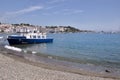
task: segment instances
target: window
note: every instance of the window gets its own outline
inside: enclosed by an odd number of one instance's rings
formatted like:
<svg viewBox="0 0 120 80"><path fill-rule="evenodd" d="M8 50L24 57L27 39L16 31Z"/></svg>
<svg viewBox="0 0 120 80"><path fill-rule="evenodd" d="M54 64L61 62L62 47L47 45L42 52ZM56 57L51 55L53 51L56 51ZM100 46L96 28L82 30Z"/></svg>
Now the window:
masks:
<svg viewBox="0 0 120 80"><path fill-rule="evenodd" d="M33 36L33 38L36 38L36 36Z"/></svg>
<svg viewBox="0 0 120 80"><path fill-rule="evenodd" d="M40 36L37 37L40 38Z"/></svg>
<svg viewBox="0 0 120 80"><path fill-rule="evenodd" d="M44 39L44 36L41 37Z"/></svg>

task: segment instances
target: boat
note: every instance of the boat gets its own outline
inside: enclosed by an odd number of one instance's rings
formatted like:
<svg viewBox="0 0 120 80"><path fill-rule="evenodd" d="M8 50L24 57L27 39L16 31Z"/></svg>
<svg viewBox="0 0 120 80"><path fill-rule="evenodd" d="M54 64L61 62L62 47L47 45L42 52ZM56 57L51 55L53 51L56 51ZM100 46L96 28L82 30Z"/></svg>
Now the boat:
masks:
<svg viewBox="0 0 120 80"><path fill-rule="evenodd" d="M53 42L53 38L47 38L46 33L32 32L28 33L19 35L11 35L7 37L7 39L10 45L14 45L25 44L32 44L45 43L52 43Z"/></svg>

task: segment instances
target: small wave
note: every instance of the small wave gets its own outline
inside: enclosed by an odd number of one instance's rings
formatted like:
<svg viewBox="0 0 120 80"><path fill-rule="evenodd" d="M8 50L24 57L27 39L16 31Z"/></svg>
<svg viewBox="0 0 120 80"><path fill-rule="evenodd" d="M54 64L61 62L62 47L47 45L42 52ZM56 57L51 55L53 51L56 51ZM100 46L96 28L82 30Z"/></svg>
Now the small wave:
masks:
<svg viewBox="0 0 120 80"><path fill-rule="evenodd" d="M32 54L36 54L38 52L32 51Z"/></svg>
<svg viewBox="0 0 120 80"><path fill-rule="evenodd" d="M21 52L22 50L23 49L11 46L5 45L4 48L16 51Z"/></svg>

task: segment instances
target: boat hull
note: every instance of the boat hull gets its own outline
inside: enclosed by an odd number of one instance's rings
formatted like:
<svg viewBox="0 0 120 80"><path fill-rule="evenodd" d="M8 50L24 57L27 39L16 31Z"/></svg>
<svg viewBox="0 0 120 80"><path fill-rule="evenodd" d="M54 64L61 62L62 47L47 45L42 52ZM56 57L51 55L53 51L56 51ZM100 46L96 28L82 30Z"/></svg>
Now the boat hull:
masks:
<svg viewBox="0 0 120 80"><path fill-rule="evenodd" d="M12 39L13 38L8 39L10 38L7 39L10 45L25 44L32 44L45 43L52 43L53 41L53 39L23 39L25 38L21 39L14 38Z"/></svg>

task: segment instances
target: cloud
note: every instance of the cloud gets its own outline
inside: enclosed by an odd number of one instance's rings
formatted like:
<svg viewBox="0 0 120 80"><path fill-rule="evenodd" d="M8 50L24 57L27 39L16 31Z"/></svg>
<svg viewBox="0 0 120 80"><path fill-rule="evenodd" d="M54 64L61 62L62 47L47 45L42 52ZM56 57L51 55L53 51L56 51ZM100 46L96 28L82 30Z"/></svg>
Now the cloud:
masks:
<svg viewBox="0 0 120 80"><path fill-rule="evenodd" d="M75 14L85 12L82 10L76 10L72 12Z"/></svg>
<svg viewBox="0 0 120 80"><path fill-rule="evenodd" d="M79 10L69 9L62 9L64 10L55 11L48 14L51 15L49 14L54 15L60 15L58 14L63 15L69 15L80 14L84 12L83 10Z"/></svg>
<svg viewBox="0 0 120 80"><path fill-rule="evenodd" d="M39 10L43 9L43 7L41 6L30 6L32 7L25 8L21 10L11 12L7 12L3 14L0 18L0 21L4 21L2 22L6 21L5 22L10 19L13 18L17 17L18 15L22 15L28 13Z"/></svg>
<svg viewBox="0 0 120 80"><path fill-rule="evenodd" d="M62 13L65 15L70 15L75 14L79 14L85 12L82 10L69 10L71 11L66 11Z"/></svg>
<svg viewBox="0 0 120 80"><path fill-rule="evenodd" d="M47 3L52 4L62 2L67 1L65 0L52 0Z"/></svg>
<svg viewBox="0 0 120 80"><path fill-rule="evenodd" d="M46 16L51 15L51 13L42 13L42 15Z"/></svg>
<svg viewBox="0 0 120 80"><path fill-rule="evenodd" d="M24 9L13 12L9 12L7 13L8 15L17 14L24 14L30 12L31 12L42 9L44 8L41 6L33 6L25 9Z"/></svg>
<svg viewBox="0 0 120 80"><path fill-rule="evenodd" d="M57 15L75 15L80 14L84 12L83 10L78 10L68 9L65 9L61 10L52 12L46 13L43 12L42 15L50 16Z"/></svg>
<svg viewBox="0 0 120 80"><path fill-rule="evenodd" d="M45 8L47 10L48 10L58 7L56 6L50 6Z"/></svg>
<svg viewBox="0 0 120 80"><path fill-rule="evenodd" d="M78 9L64 9L60 12L64 15L68 15L79 14L85 12L82 10L78 10L80 9L76 10Z"/></svg>

